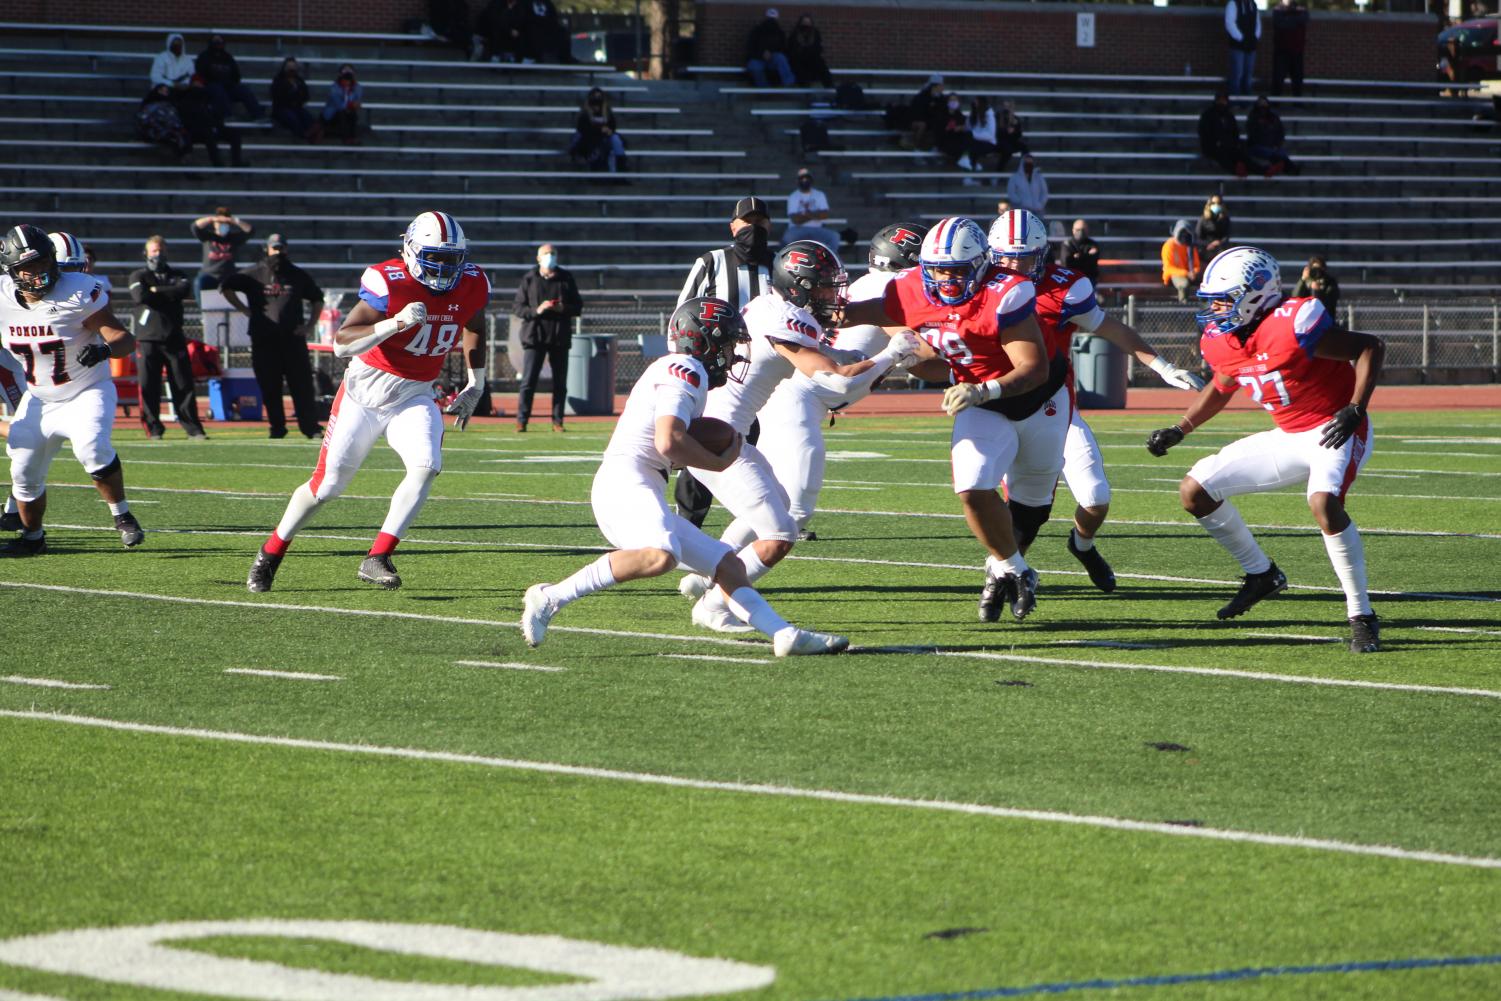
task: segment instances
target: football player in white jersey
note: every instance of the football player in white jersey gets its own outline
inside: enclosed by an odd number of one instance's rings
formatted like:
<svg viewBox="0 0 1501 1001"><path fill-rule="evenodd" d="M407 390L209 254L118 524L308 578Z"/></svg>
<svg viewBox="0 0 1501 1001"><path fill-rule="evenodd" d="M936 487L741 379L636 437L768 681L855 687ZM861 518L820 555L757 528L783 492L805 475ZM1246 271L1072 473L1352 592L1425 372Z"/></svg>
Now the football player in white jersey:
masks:
<svg viewBox="0 0 1501 1001"><path fill-rule="evenodd" d="M342 493L382 434L402 461L407 473L394 494L385 520L358 572L359 579L392 590L402 584L390 557L420 511L441 468L442 420L432 388L450 351L464 350L469 382L447 409L462 430L486 386L484 314L491 293L488 278L478 266L468 262L467 241L457 221L444 212L423 212L407 227L399 256L367 268L361 278L360 298L335 337L334 354L352 359L332 405L317 464L309 481L295 490L279 524L261 548L248 574L248 591L267 592L294 536L324 504Z"/></svg>
<svg viewBox="0 0 1501 1001"><path fill-rule="evenodd" d="M750 336L749 362L743 382L731 382L710 392L705 415L726 421L743 435L779 384L796 373L828 380L840 392L849 392L851 381L861 377L874 381L896 364L909 362L917 348L916 339L896 340L874 359L850 353L837 358L835 349L826 345L825 325L845 302L847 276L835 252L813 241L794 241L779 252L772 267L773 287L746 305L743 314ZM700 470L697 477L735 518L724 540L739 545L739 555L752 584L791 551L800 529L789 511L789 499L760 450L747 443L742 446L738 459L723 471ZM686 578L679 587L688 597L702 595L693 610L693 622L702 627L729 632L749 631L750 627L736 618L718 589L709 589L707 577L697 575Z"/></svg>
<svg viewBox="0 0 1501 1001"><path fill-rule="evenodd" d="M46 473L66 441L107 504L126 548L140 545L145 535L126 503L121 463L110 441L117 397L107 361L130 354L135 340L109 309L109 293L93 275L59 271L51 239L39 228L22 224L6 231L0 245L0 337L6 350L21 362L28 390L11 422L6 449L11 461L12 492L17 500L22 533L0 548L0 556L27 556L45 553Z"/></svg>
<svg viewBox="0 0 1501 1001"><path fill-rule="evenodd" d="M811 377L798 372L778 386L759 414L763 430L757 444L789 498L789 510L799 527L799 541L817 539L808 527L823 483L826 449L822 427L826 416L840 411L866 397L880 379L868 373L844 385L823 375ZM850 300L880 298L886 286L899 272L917 265L922 239L928 227L921 224L896 223L879 230L872 239L868 251L869 270L849 285ZM839 328L833 339L833 346L841 352L853 352L863 357L874 357L890 343L888 331L873 324ZM734 535L728 530L722 538L738 547L751 540L748 526L737 520Z"/></svg>
<svg viewBox="0 0 1501 1001"><path fill-rule="evenodd" d="M591 501L598 526L615 549L557 584L536 584L527 590L521 626L527 644L534 647L543 641L548 624L561 608L584 596L623 581L657 577L681 565L712 579L734 613L772 639L776 656L835 653L847 647L847 639L791 626L750 586L745 567L728 544L710 538L688 520L670 511L664 495L670 467L723 471L734 463L745 446L739 434L725 452L715 454L687 432L692 421L703 414L710 390L725 385L736 362L735 347L750 340L743 321L725 300L702 296L685 301L674 312L667 331L672 352L654 361L634 386L593 481Z"/></svg>

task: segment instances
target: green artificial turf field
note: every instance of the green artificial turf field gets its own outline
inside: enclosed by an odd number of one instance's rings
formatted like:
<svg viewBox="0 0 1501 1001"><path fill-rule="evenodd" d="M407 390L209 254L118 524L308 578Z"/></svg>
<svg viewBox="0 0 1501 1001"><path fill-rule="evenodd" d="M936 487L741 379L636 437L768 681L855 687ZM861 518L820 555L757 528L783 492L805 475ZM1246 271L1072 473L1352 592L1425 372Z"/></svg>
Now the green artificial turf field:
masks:
<svg viewBox="0 0 1501 1001"><path fill-rule="evenodd" d="M1385 651L1351 656L1343 601L1300 489L1236 500L1293 587L1229 623L1213 615L1239 583L1237 566L1177 505L1176 482L1197 457L1267 423L1259 413L1226 413L1160 460L1141 447L1155 416L1092 414L1116 494L1099 546L1121 580L1114 595L1097 593L1063 546L1072 504L1065 490L1029 558L1042 575L1038 609L1025 623L976 621L980 557L949 488L945 420L854 417L835 426L817 535L763 582L762 592L794 623L849 635L851 654L775 661L767 642L698 631L672 575L592 595L559 613L543 647L529 651L515 626L527 585L561 579L605 550L588 508L589 483L609 425L576 423L565 436L482 428L448 436L443 476L396 559L406 586L383 593L354 576L402 473L381 445L348 491L300 535L269 594L248 595L243 582L254 552L314 463L317 444L222 431L206 444L116 434L145 545L125 552L87 478L65 451L53 467L48 556L0 562L0 861L0 999L280 998L577 1001L732 994L801 1001L1050 995L1142 999L1493 999L1501 996L1501 416L1484 412L1378 413L1376 448L1348 503L1362 531Z"/></svg>

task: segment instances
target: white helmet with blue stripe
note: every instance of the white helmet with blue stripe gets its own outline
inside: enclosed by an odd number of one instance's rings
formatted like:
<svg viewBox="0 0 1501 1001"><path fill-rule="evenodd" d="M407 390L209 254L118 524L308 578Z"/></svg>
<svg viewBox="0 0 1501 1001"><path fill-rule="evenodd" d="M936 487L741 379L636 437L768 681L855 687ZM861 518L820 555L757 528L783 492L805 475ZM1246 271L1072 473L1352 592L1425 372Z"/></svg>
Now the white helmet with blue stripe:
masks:
<svg viewBox="0 0 1501 1001"><path fill-rule="evenodd" d="M55 232L48 235L53 247L59 270L63 272L82 272L87 264L84 248L81 242L67 232Z"/></svg>
<svg viewBox="0 0 1501 1001"><path fill-rule="evenodd" d="M1022 274L1034 282L1041 280L1048 258L1049 243L1045 226L1037 216L1027 210L1009 210L998 217L989 231L988 240L992 262L1001 267Z"/></svg>
<svg viewBox="0 0 1501 1001"><path fill-rule="evenodd" d="M409 273L417 281L434 292L442 293L451 290L458 283L467 259L467 241L459 224L448 213L431 211L418 215L406 229L402 245L401 257Z"/></svg>
<svg viewBox="0 0 1501 1001"><path fill-rule="evenodd" d="M1207 302L1207 308L1195 315L1201 329L1207 335L1239 333L1249 326L1261 315L1276 306L1283 298L1280 286L1280 269L1277 261L1266 252L1255 247L1241 246L1221 252L1209 264L1196 294Z"/></svg>
<svg viewBox="0 0 1501 1001"><path fill-rule="evenodd" d="M957 305L968 301L983 285L991 261L984 231L971 219L963 217L949 217L939 221L923 238L919 259L924 290L930 298L948 305ZM951 273L941 278L934 273L940 269Z"/></svg>

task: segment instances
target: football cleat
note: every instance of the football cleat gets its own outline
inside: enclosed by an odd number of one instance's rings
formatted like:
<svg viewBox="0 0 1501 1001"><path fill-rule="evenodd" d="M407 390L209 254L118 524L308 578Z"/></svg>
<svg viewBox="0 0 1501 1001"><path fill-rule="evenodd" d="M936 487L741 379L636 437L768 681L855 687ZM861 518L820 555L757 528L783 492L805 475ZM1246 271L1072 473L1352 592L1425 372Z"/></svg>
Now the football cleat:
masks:
<svg viewBox="0 0 1501 1001"><path fill-rule="evenodd" d="M1116 579L1112 569L1099 553L1097 549L1093 547L1088 550L1081 550L1076 548L1074 532L1071 530L1067 539L1067 549L1085 568L1093 584L1100 590L1106 593L1113 592L1116 586Z"/></svg>
<svg viewBox="0 0 1501 1001"><path fill-rule="evenodd" d="M817 533L809 529L804 528L799 531L797 541L817 541Z"/></svg>
<svg viewBox="0 0 1501 1001"><path fill-rule="evenodd" d="M145 533L132 513L128 511L114 517L114 526L121 534L122 542L126 548L134 548L143 542Z"/></svg>
<svg viewBox="0 0 1501 1001"><path fill-rule="evenodd" d="M1372 653L1380 651L1380 628L1378 615L1371 613L1366 615L1356 616L1349 619L1352 630L1350 649L1352 653Z"/></svg>
<svg viewBox="0 0 1501 1001"><path fill-rule="evenodd" d="M1287 585L1286 577L1277 567L1275 563L1271 563L1267 571L1257 574L1245 574L1239 592L1224 606L1216 613L1219 619L1229 619L1243 614L1260 601L1286 589Z"/></svg>
<svg viewBox="0 0 1501 1001"><path fill-rule="evenodd" d="M386 589L398 589L402 582L389 555L368 555L363 561L358 572L358 577L362 580L379 586Z"/></svg>
<svg viewBox="0 0 1501 1001"><path fill-rule="evenodd" d="M530 587L525 593L523 614L520 623L523 636L528 646L535 648L543 642L551 618L557 613L558 607L547 595L545 590L548 585L539 583Z"/></svg>
<svg viewBox="0 0 1501 1001"><path fill-rule="evenodd" d="M250 592L257 593L269 592L272 588L273 581L283 557L260 550L257 555L250 569L247 579L247 588Z"/></svg>
<svg viewBox="0 0 1501 1001"><path fill-rule="evenodd" d="M0 547L0 557L23 557L43 554L47 552L47 546L45 532L35 539L29 539L23 536L17 536Z"/></svg>
<svg viewBox="0 0 1501 1001"><path fill-rule="evenodd" d="M711 581L701 574L691 573L685 575L679 582L678 589L682 595L696 601L704 595L711 587Z"/></svg>
<svg viewBox="0 0 1501 1001"><path fill-rule="evenodd" d="M1022 621L1032 612L1036 604L1036 591L1038 584L1038 575L1035 569L1029 567L1019 575L1007 575L1011 592L1010 609L1016 621Z"/></svg>
<svg viewBox="0 0 1501 1001"><path fill-rule="evenodd" d="M775 656L780 658L790 656L831 654L840 652L846 649L849 641L846 637L792 627L777 632L773 643Z"/></svg>
<svg viewBox="0 0 1501 1001"><path fill-rule="evenodd" d="M0 513L0 531L13 532L20 532L24 527L22 523L18 512L7 512Z"/></svg>
<svg viewBox="0 0 1501 1001"><path fill-rule="evenodd" d="M728 608L710 608L707 595L695 603L692 612L692 622L699 627L726 633L744 633L753 631L752 627L741 620Z"/></svg>
<svg viewBox="0 0 1501 1001"><path fill-rule="evenodd" d="M1013 597L1014 578L1009 575L997 577L987 572L986 582L979 597L978 610L980 622L994 622L998 620L1003 606L1011 601Z"/></svg>

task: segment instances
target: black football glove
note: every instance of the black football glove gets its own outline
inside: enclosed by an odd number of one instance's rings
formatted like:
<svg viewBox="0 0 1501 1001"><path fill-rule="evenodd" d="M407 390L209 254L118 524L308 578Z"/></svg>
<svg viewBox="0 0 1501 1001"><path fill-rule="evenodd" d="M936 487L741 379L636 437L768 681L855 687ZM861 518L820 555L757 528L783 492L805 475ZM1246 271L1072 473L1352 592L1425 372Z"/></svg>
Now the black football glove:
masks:
<svg viewBox="0 0 1501 1001"><path fill-rule="evenodd" d="M92 367L111 358L111 348L106 344L92 342L84 346L77 354L77 359L84 367Z"/></svg>
<svg viewBox="0 0 1501 1001"><path fill-rule="evenodd" d="M1149 436L1146 442L1146 448L1153 455L1159 457L1165 456L1170 448L1180 443L1185 437L1184 433L1178 426L1170 426L1165 428L1154 430Z"/></svg>
<svg viewBox="0 0 1501 1001"><path fill-rule="evenodd" d="M1350 404L1338 411L1329 422L1322 427L1321 445L1326 448L1339 449L1349 440L1365 417L1364 408L1357 404Z"/></svg>

